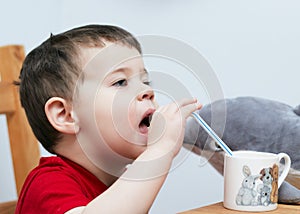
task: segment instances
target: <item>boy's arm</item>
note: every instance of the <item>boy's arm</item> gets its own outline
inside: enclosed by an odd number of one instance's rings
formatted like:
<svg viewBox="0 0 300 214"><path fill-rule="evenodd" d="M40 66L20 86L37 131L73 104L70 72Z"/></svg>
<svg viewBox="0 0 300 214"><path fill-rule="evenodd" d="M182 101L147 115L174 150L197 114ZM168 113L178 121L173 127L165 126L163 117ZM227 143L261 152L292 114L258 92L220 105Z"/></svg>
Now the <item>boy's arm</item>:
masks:
<svg viewBox="0 0 300 214"><path fill-rule="evenodd" d="M90 214L95 213L146 213L148 212L165 180L172 163L173 158L177 155L182 145L186 118L194 111L200 108L200 106L196 104L196 100L185 100L178 104L174 103L163 107L157 110L153 117L150 130L149 129L148 145L147 149L131 164L123 175L107 190L88 204L85 208L75 208L66 213L86 213ZM163 128L160 124L164 124Z"/></svg>
<svg viewBox="0 0 300 214"><path fill-rule="evenodd" d="M167 173L170 168L173 158L171 154L157 160L150 160L153 158L152 151L145 151L137 160L133 162L124 174L107 190L84 207L77 207L65 213L68 214L89 213L87 214L98 213L147 213L165 180ZM139 174L139 178L134 178L132 177Z"/></svg>
<svg viewBox="0 0 300 214"><path fill-rule="evenodd" d="M106 191L99 196L86 206L84 213L98 213L102 211L104 213L147 213L154 201L158 193L166 178L167 173L171 166L173 158L173 154L166 155L154 161L153 151L148 150L144 152L137 160L133 162L124 174Z"/></svg>

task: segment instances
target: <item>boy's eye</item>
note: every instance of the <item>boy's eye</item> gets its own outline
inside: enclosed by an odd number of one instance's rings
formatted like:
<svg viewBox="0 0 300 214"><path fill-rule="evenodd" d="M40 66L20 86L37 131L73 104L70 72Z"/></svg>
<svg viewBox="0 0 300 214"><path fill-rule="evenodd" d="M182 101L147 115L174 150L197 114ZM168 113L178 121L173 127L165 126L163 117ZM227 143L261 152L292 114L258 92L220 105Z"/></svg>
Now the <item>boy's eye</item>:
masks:
<svg viewBox="0 0 300 214"><path fill-rule="evenodd" d="M122 79L120 80L119 80L112 85L118 87L126 86L128 82L127 81L126 79Z"/></svg>
<svg viewBox="0 0 300 214"><path fill-rule="evenodd" d="M147 81L143 81L144 84L150 86L151 86L151 81L145 80Z"/></svg>

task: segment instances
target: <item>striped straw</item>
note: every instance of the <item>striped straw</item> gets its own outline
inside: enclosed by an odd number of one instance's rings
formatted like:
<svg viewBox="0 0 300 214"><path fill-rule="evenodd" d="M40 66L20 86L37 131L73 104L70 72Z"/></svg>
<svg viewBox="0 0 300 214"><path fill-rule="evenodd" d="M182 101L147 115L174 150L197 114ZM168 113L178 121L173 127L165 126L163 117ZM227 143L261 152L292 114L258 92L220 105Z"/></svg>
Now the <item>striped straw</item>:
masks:
<svg viewBox="0 0 300 214"><path fill-rule="evenodd" d="M232 151L218 136L211 128L200 116L200 115L194 112L192 114L193 117L201 126L214 140L229 156L232 156Z"/></svg>

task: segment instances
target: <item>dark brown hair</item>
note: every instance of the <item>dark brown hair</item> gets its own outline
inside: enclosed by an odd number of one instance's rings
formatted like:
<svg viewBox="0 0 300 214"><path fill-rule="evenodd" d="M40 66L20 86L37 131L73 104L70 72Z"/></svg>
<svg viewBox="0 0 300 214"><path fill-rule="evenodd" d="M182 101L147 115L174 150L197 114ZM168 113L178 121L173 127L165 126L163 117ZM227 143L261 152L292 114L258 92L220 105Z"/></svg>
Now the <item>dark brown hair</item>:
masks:
<svg viewBox="0 0 300 214"><path fill-rule="evenodd" d="M39 46L31 51L26 57L23 64L20 75L20 79L19 86L21 103L25 110L28 120L35 135L45 149L51 153L54 153L54 147L62 135L57 130L52 127L47 118L44 109L45 104L50 97L61 97L71 102L72 100L75 84L80 75L82 69L80 61L80 55L82 48L99 47L105 47L104 41L107 41L115 43L119 43L137 49L141 54L141 48L139 43L130 33L123 29L115 26L103 25L88 25L69 30L61 34L53 35Z"/></svg>

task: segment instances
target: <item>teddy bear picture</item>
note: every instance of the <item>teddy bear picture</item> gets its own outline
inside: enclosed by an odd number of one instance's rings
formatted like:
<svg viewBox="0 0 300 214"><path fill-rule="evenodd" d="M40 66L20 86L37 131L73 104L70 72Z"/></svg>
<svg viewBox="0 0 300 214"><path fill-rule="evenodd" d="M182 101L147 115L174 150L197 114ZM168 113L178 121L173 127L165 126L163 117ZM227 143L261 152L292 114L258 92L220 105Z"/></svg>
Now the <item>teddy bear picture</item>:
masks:
<svg viewBox="0 0 300 214"><path fill-rule="evenodd" d="M267 206L271 204L277 203L278 199L278 177L279 167L275 163L272 167L268 167L260 170L259 174L252 175L249 167L245 165L242 170L244 177L242 184L236 197L236 204L246 206Z"/></svg>
<svg viewBox="0 0 300 214"><path fill-rule="evenodd" d="M260 194L258 199L259 205L267 206L271 203L270 199L271 191L270 187L266 186L264 186L260 189L259 190Z"/></svg>
<svg viewBox="0 0 300 214"><path fill-rule="evenodd" d="M272 203L277 203L278 201L278 181L279 169L278 165L274 164L272 168L272 175L273 179L272 184L272 190L271 194L270 199Z"/></svg>
<svg viewBox="0 0 300 214"><path fill-rule="evenodd" d="M261 198L264 198L266 194L266 186L269 190L270 188L269 201L271 203L277 203L278 199L278 175L279 169L278 165L275 164L271 167L262 169L260 172L261 175L260 180L264 183L258 187L258 190L261 194ZM261 204L266 205L268 205L268 202L264 201L261 201Z"/></svg>

